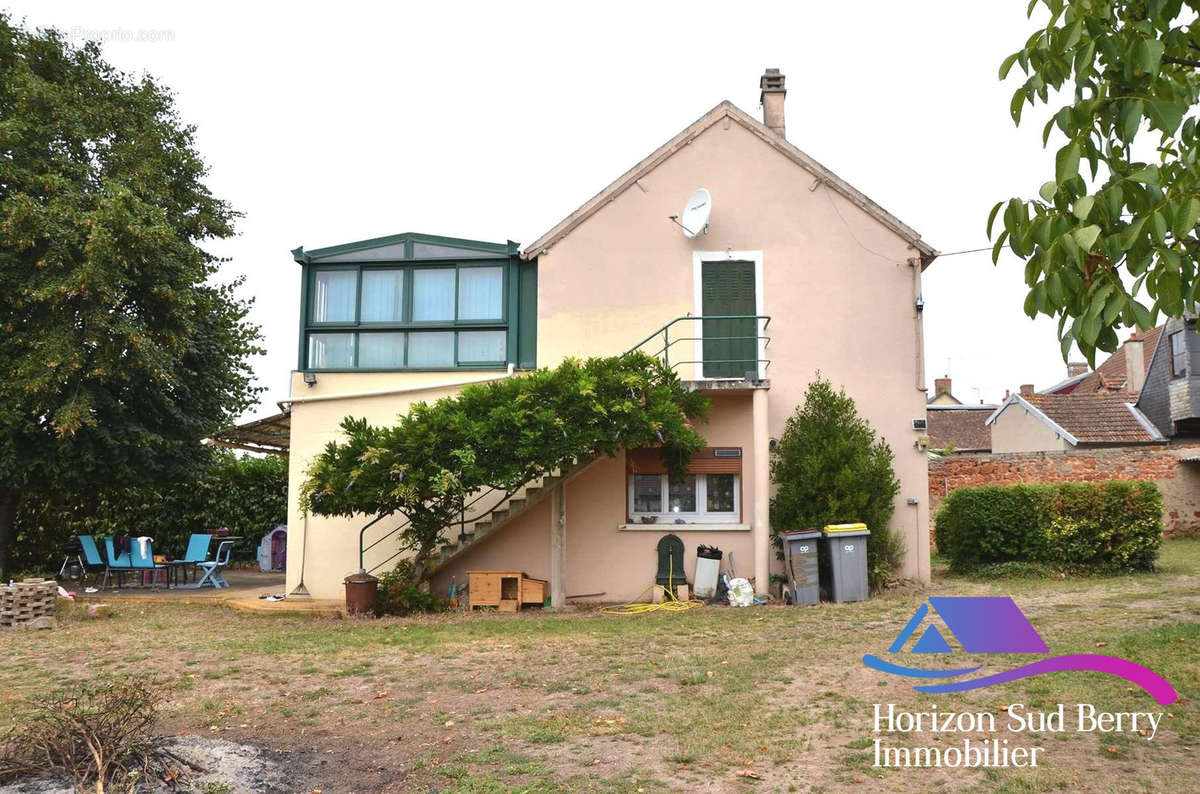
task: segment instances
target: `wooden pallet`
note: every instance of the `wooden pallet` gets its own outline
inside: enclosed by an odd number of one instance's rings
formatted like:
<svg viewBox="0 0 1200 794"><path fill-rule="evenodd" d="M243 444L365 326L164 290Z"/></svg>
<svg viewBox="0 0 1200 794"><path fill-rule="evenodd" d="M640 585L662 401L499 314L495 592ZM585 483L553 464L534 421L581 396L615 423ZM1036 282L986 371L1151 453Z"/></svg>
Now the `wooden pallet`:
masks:
<svg viewBox="0 0 1200 794"><path fill-rule="evenodd" d="M53 626L57 613L57 603L58 587L54 580L28 579L10 586L0 586L0 629Z"/></svg>

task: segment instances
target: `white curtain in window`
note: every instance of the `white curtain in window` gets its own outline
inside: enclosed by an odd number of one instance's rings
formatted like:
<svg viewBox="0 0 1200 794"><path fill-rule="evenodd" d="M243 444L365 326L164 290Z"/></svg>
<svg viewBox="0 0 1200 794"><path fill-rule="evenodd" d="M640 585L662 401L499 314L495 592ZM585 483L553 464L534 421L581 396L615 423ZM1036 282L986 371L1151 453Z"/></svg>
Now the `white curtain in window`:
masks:
<svg viewBox="0 0 1200 794"><path fill-rule="evenodd" d="M404 294L404 270L363 270L361 302L361 322L400 322L402 317Z"/></svg>
<svg viewBox="0 0 1200 794"><path fill-rule="evenodd" d="M454 320L455 301L455 269L415 269L413 275L413 321L427 321Z"/></svg>
<svg viewBox="0 0 1200 794"><path fill-rule="evenodd" d="M364 332L359 335L359 352L358 367L363 368L389 368L402 367L404 363L404 346L405 334L400 332L376 333L370 333Z"/></svg>
<svg viewBox="0 0 1200 794"><path fill-rule="evenodd" d="M311 318L313 322L354 322L357 276L356 271L316 271L315 276Z"/></svg>
<svg viewBox="0 0 1200 794"><path fill-rule="evenodd" d="M458 319L465 320L500 319L503 315L503 269L499 267L472 267L460 269L459 274Z"/></svg>
<svg viewBox="0 0 1200 794"><path fill-rule="evenodd" d="M343 333L310 334L309 340L308 367L319 369L344 369L353 367L354 343L354 334Z"/></svg>
<svg viewBox="0 0 1200 794"><path fill-rule="evenodd" d="M465 363L482 362L504 362L506 358L506 349L507 333L503 331L460 331L458 341L458 360Z"/></svg>
<svg viewBox="0 0 1200 794"><path fill-rule="evenodd" d="M409 344L408 367L448 367L455 365L454 354L454 332L414 332L409 334Z"/></svg>

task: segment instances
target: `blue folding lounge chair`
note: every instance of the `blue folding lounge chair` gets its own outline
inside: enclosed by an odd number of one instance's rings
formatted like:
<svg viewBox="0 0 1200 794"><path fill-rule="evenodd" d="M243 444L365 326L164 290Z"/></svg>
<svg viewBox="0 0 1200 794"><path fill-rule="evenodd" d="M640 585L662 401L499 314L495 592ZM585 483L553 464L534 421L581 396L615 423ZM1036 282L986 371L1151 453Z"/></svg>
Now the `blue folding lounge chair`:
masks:
<svg viewBox="0 0 1200 794"><path fill-rule="evenodd" d="M224 577L222 571L228 564L234 542L230 540L220 541L213 561L197 562L197 568L204 571L202 578L194 587L203 587L207 583L215 588L228 588L229 584Z"/></svg>
<svg viewBox="0 0 1200 794"><path fill-rule="evenodd" d="M131 568L136 572L151 572L151 586L157 586L157 571L166 571L167 565L155 563L154 559L153 544L148 538L144 544L136 538L131 538L130 545Z"/></svg>
<svg viewBox="0 0 1200 794"><path fill-rule="evenodd" d="M123 553L119 555L115 552L114 540L107 536L104 540L106 555L104 576L102 589L107 589L110 581L110 574L115 571L117 576L117 587L120 588L123 582L124 573L132 570L131 558L129 553Z"/></svg>
<svg viewBox="0 0 1200 794"><path fill-rule="evenodd" d="M80 581L81 587L85 582L89 571L99 571L107 567L101 556L93 535L77 535L80 553L76 558L81 570ZM59 579L64 578L71 555L67 556L59 573Z"/></svg>
<svg viewBox="0 0 1200 794"><path fill-rule="evenodd" d="M201 562L207 561L212 535L210 534L195 533L190 536L188 545L183 558L169 561L172 571L182 570L186 576L187 568L191 567L193 573L192 577L194 581L196 565Z"/></svg>

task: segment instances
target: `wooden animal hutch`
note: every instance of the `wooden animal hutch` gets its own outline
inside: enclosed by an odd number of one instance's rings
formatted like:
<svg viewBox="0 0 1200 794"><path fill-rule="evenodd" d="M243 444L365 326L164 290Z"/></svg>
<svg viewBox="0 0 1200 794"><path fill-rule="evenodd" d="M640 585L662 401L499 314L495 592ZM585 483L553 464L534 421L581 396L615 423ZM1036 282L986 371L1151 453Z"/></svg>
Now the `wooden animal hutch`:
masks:
<svg viewBox="0 0 1200 794"><path fill-rule="evenodd" d="M516 612L524 605L543 605L547 596L548 588L547 581L528 577L521 571L489 570L468 570L468 597L471 610L477 607L494 607L503 612Z"/></svg>

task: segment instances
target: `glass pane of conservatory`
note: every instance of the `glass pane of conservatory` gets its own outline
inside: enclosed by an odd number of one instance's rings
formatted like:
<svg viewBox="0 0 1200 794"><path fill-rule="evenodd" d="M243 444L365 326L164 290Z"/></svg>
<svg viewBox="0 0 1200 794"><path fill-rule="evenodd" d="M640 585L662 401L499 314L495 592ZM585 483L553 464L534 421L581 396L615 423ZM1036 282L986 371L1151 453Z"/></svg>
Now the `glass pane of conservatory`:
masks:
<svg viewBox="0 0 1200 794"><path fill-rule="evenodd" d="M359 358L358 367L363 368L398 368L404 366L404 348L405 334L401 332L392 333L362 333L359 337Z"/></svg>
<svg viewBox="0 0 1200 794"><path fill-rule="evenodd" d="M448 367L455 365L454 352L454 332L414 332L409 335L409 346L408 367Z"/></svg>
<svg viewBox="0 0 1200 794"><path fill-rule="evenodd" d="M309 335L308 367L318 369L343 369L353 367L354 347L354 334L346 333L317 333Z"/></svg>
<svg viewBox="0 0 1200 794"><path fill-rule="evenodd" d="M444 269L416 269L413 274L413 321L427 321L454 320L455 304L455 272L454 268Z"/></svg>
<svg viewBox="0 0 1200 794"><path fill-rule="evenodd" d="M363 275L361 302L361 322L400 322L402 318L404 295L404 270L364 270Z"/></svg>
<svg viewBox="0 0 1200 794"><path fill-rule="evenodd" d="M355 307L357 280L357 272L352 270L339 270L337 271L317 271L314 275L314 285L311 308L311 322L353 322L355 318Z"/></svg>
<svg viewBox="0 0 1200 794"><path fill-rule="evenodd" d="M459 333L458 344L458 361L463 362L502 362L506 360L506 351L507 331L464 331Z"/></svg>
<svg viewBox="0 0 1200 794"><path fill-rule="evenodd" d="M503 269L499 267L472 267L461 269L459 273L458 319L465 320L500 319L503 315Z"/></svg>

